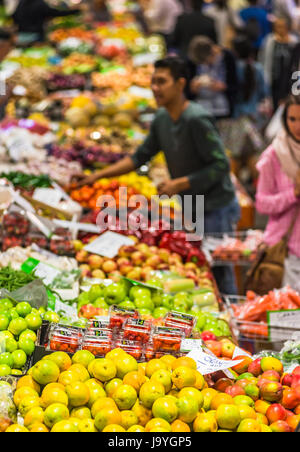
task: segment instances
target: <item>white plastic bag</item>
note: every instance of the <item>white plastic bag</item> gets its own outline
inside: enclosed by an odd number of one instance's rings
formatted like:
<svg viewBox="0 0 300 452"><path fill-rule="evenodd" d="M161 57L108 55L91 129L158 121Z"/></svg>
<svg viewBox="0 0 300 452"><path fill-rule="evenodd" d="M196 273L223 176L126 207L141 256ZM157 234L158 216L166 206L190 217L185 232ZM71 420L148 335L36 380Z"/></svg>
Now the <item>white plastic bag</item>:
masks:
<svg viewBox="0 0 300 452"><path fill-rule="evenodd" d="M282 125L281 119L283 114L284 109L284 105L280 105L274 114L269 123L265 131L265 138L270 142L274 139L280 129L281 129Z"/></svg>

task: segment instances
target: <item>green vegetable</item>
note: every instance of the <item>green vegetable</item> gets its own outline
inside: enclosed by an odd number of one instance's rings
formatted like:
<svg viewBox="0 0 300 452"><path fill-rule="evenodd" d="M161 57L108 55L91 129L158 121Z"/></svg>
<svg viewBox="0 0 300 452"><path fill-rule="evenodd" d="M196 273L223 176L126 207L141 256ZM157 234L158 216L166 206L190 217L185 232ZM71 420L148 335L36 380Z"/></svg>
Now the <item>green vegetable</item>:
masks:
<svg viewBox="0 0 300 452"><path fill-rule="evenodd" d="M23 287L28 284L37 279L34 275L30 275L20 270L13 270L10 266L0 269L0 289L5 289L11 292L15 291Z"/></svg>

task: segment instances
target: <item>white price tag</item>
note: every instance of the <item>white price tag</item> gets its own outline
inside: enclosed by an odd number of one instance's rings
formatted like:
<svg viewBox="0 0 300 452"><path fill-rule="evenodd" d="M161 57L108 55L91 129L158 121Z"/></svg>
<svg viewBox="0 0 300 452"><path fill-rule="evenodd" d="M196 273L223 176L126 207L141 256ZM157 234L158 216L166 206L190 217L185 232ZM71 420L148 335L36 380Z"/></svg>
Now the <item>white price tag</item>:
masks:
<svg viewBox="0 0 300 452"><path fill-rule="evenodd" d="M203 350L202 347L203 344L201 339L183 339L181 343L181 351L184 351Z"/></svg>
<svg viewBox="0 0 300 452"><path fill-rule="evenodd" d="M234 359L239 356L242 356L251 357L251 354L242 349L237 346L236 346L234 350L234 352L232 358Z"/></svg>
<svg viewBox="0 0 300 452"><path fill-rule="evenodd" d="M149 89L136 86L131 86L128 90L129 93L137 97L144 99L151 99L153 98L153 94L152 90Z"/></svg>
<svg viewBox="0 0 300 452"><path fill-rule="evenodd" d="M67 317L74 321L78 320L77 310L75 307L67 305L59 300L56 300L55 307L55 312L60 312L60 311L64 312Z"/></svg>
<svg viewBox="0 0 300 452"><path fill-rule="evenodd" d="M38 188L34 191L33 198L34 200L42 202L50 206L57 207L62 198L62 194L57 190L49 188Z"/></svg>
<svg viewBox="0 0 300 452"><path fill-rule="evenodd" d="M34 272L35 276L43 280L44 285L50 285L56 277L58 277L61 273L61 271L49 265L40 262L34 270Z"/></svg>
<svg viewBox="0 0 300 452"><path fill-rule="evenodd" d="M127 237L117 233L109 231L107 231L98 238L83 248L84 250L89 252L93 254L98 254L102 256L110 258L114 258L118 254L119 250L122 246L131 246L135 244L133 240Z"/></svg>
<svg viewBox="0 0 300 452"><path fill-rule="evenodd" d="M139 54L134 56L133 59L133 64L135 67L144 66L150 64L154 64L157 59L158 59L158 55L153 53L142 53L144 54Z"/></svg>
<svg viewBox="0 0 300 452"><path fill-rule="evenodd" d="M203 375L205 375L219 371L228 369L242 362L242 360L230 360L224 361L214 356L209 355L200 350L192 350L187 356L195 360L197 366L197 370Z"/></svg>
<svg viewBox="0 0 300 452"><path fill-rule="evenodd" d="M300 310L285 310L281 311L268 311L267 316L268 320L269 334L269 341L282 341L291 339L292 340L300 339Z"/></svg>

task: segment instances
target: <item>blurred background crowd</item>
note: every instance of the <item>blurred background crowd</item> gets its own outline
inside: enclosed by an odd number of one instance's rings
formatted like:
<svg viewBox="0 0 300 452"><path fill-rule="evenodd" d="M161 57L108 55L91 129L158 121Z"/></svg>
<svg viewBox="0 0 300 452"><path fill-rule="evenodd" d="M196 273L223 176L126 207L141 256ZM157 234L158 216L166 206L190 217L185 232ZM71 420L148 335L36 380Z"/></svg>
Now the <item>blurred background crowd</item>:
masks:
<svg viewBox="0 0 300 452"><path fill-rule="evenodd" d="M142 25L145 32L159 34L164 37L169 55L177 54L186 60L189 66L190 82L187 88L187 97L203 105L216 118L218 127L226 147L230 151L235 171L250 193L254 194L257 177L256 163L261 152L275 136L283 105L298 77L300 49L300 0L136 0L136 15ZM16 28L19 32L34 33L42 40L45 19L58 15L69 14L69 8L65 11L55 9L55 0L1 0L2 5L13 19ZM73 12L84 11L88 19L93 18L100 22L110 21L110 13L105 0L78 0L67 3ZM10 35L0 28L0 34L3 39L14 39L15 34Z"/></svg>

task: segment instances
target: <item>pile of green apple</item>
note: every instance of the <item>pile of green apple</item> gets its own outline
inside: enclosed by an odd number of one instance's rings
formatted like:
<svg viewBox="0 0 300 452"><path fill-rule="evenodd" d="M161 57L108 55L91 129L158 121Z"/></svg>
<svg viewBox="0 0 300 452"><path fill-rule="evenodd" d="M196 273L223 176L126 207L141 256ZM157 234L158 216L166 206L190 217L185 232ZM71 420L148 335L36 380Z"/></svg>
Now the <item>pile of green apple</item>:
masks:
<svg viewBox="0 0 300 452"><path fill-rule="evenodd" d="M32 308L28 302L20 302L15 305L10 299L0 299L0 377L10 375L21 375L28 358L34 352L36 339L37 339L36 333L42 324L42 317L40 312L36 309Z"/></svg>
<svg viewBox="0 0 300 452"><path fill-rule="evenodd" d="M164 318L169 311L176 311L193 315L197 318L196 331L200 332L205 331L210 331L217 336L226 336L231 335L227 322L216 318L216 313L205 312L204 307L199 303L195 305L195 296L187 292L179 292L175 295L167 294L161 291L138 285L133 285L124 280L105 287L104 285L93 285L90 290L79 295L78 302L78 311L81 316L90 316L97 315L97 312L108 311L111 305L117 305L122 308L127 309L136 309L142 317L158 319ZM156 280L148 281L148 284L154 287L160 288L160 283ZM205 300L207 293L201 301ZM199 293L196 297L200 297Z"/></svg>

